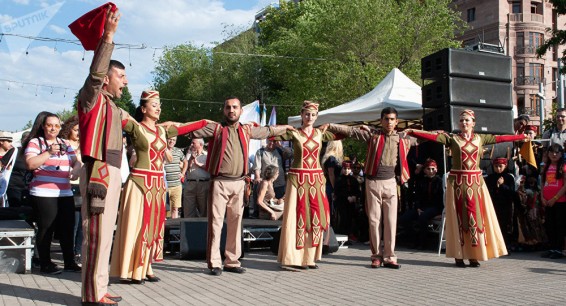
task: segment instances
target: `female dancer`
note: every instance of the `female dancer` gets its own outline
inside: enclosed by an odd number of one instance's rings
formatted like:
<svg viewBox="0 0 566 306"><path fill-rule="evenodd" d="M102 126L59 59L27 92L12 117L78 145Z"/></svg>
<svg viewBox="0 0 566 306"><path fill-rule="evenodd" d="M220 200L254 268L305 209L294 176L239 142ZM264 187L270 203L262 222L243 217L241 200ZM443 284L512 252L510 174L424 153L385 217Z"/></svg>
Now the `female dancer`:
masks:
<svg viewBox="0 0 566 306"><path fill-rule="evenodd" d="M284 214L278 256L278 261L283 266L290 266L305 269L311 268L317 269L316 261L321 259L323 231L328 229L330 218L328 200L325 191L325 178L319 162L319 155L322 142L336 140L337 136L329 131L324 132L313 126L318 114L318 104L310 101L305 101L301 110L302 126L298 131L289 131L279 138L286 140L292 140L294 156L293 163L288 174L285 197Z"/></svg>
<svg viewBox="0 0 566 306"><path fill-rule="evenodd" d="M446 184L445 204L446 218L446 257L455 258L456 267L465 267L464 259L468 259L471 267L480 267L479 261L483 261L508 254L488 190L482 176L482 172L479 167L479 163L481 156L482 146L495 143L527 140L525 135L500 136L476 134L473 131L475 124L475 113L471 110L464 110L460 115L459 127L461 132L457 134L436 133L409 129L404 131L409 135L441 143L450 148L452 153L452 166Z"/></svg>
<svg viewBox="0 0 566 306"><path fill-rule="evenodd" d="M164 182L164 152L167 147L166 142L167 138L188 133L201 128L207 124L206 119L177 127L173 126L166 127L157 125L161 111L158 91L144 91L141 97L140 104L136 110L136 120L129 118L122 122L123 130L130 135L136 152L137 160L123 189L117 228L112 255L110 275L120 277L121 282L125 283L142 284L146 279L151 282L156 282L160 280L153 272L151 265L152 261L162 261L163 253L166 190Z"/></svg>

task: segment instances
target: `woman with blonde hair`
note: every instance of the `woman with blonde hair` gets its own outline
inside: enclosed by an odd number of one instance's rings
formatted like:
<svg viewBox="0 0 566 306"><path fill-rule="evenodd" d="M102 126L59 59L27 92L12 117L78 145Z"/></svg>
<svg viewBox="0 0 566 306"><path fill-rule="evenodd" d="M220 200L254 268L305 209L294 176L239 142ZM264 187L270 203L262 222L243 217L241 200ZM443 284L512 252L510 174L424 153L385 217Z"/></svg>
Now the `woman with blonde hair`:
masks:
<svg viewBox="0 0 566 306"><path fill-rule="evenodd" d="M341 140L328 141L326 148L325 153L321 159L322 168L326 179L326 195L329 200L331 217L331 224L337 224L336 213L336 208L334 204L334 191L338 177L340 176L341 170L341 164L343 160L343 148Z"/></svg>

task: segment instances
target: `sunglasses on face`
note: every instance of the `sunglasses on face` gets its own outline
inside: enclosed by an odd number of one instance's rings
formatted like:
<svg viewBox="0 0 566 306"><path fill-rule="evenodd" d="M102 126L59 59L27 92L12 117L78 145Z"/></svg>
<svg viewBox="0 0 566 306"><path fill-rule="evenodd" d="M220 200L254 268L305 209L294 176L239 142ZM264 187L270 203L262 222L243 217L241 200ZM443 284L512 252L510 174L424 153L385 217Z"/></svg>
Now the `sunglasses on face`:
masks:
<svg viewBox="0 0 566 306"><path fill-rule="evenodd" d="M45 124L45 127L49 129L53 129L52 128L56 129L60 129L61 127L61 125L59 124Z"/></svg>

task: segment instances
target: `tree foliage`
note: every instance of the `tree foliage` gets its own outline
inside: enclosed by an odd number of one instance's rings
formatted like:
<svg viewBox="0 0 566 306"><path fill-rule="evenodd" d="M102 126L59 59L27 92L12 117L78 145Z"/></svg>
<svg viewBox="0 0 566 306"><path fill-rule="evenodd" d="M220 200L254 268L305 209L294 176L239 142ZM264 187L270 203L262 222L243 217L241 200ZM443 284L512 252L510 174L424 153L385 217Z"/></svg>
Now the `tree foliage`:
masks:
<svg viewBox="0 0 566 306"><path fill-rule="evenodd" d="M547 28L547 32L551 33L551 38L545 41L537 50L537 55L540 57L544 56L549 49L556 48L560 45L566 45L566 30L562 29L564 25L560 25L555 29ZM549 0L549 2L553 4L553 7L557 15L566 15L566 0ZM561 59L562 65L561 72L566 73L566 50L563 50Z"/></svg>
<svg viewBox="0 0 566 306"><path fill-rule="evenodd" d="M212 49L187 44L169 47L158 60L154 74L154 87L159 90L162 98L162 118L166 120L189 121L205 118L220 120L221 104L207 104L199 101L211 101L221 103L227 95L237 95L245 105L257 98L268 105L279 105L278 110L279 123L285 123L288 116L299 114L300 106L304 100L318 100L323 110L351 100L364 94L375 87L390 70L397 67L415 81L420 82L420 61L422 57L447 47L456 47L461 44L453 38L464 27L458 13L449 8L450 0L306 0L297 3L290 1L280 1L279 7L268 9L266 19L259 24L259 34L252 30L228 32L226 41ZM191 100L183 102L166 99Z"/></svg>

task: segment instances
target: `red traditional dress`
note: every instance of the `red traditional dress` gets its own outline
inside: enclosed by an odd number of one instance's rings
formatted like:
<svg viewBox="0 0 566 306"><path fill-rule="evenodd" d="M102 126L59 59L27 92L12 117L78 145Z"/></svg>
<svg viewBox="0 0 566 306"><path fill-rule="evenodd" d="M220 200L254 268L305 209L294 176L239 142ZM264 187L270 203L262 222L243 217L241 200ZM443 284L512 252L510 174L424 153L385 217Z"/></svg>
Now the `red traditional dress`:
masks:
<svg viewBox="0 0 566 306"><path fill-rule="evenodd" d="M123 121L123 130L130 135L136 151L137 159L123 190L115 239L112 254L110 276L118 277L125 279L144 280L147 275L154 275L150 263L163 260L164 225L166 212L165 203L166 192L163 167L164 163L164 152L167 146L166 139L179 135L183 135L206 126L206 119L178 127L173 126L168 129L161 126L152 129L143 124L131 119Z"/></svg>
<svg viewBox="0 0 566 306"><path fill-rule="evenodd" d="M314 265L316 260L320 260L322 253L322 234L328 227L330 219L329 206L325 190L326 181L320 165L319 158L322 142L337 140L336 135L328 131L324 133L315 127L309 136L301 130L289 131L278 139L292 140L294 157L292 166L288 174L282 227L279 246L278 260L282 265L297 266L309 266Z"/></svg>
<svg viewBox="0 0 566 306"><path fill-rule="evenodd" d="M483 261L505 255L507 251L488 190L483 178L479 165L483 146L495 143L523 140L525 135L501 136L474 134L467 140L459 134L434 133L423 131L412 131L408 135L441 143L450 148L452 155L452 167L447 178L445 199L446 225L446 257L461 259L472 259Z"/></svg>

